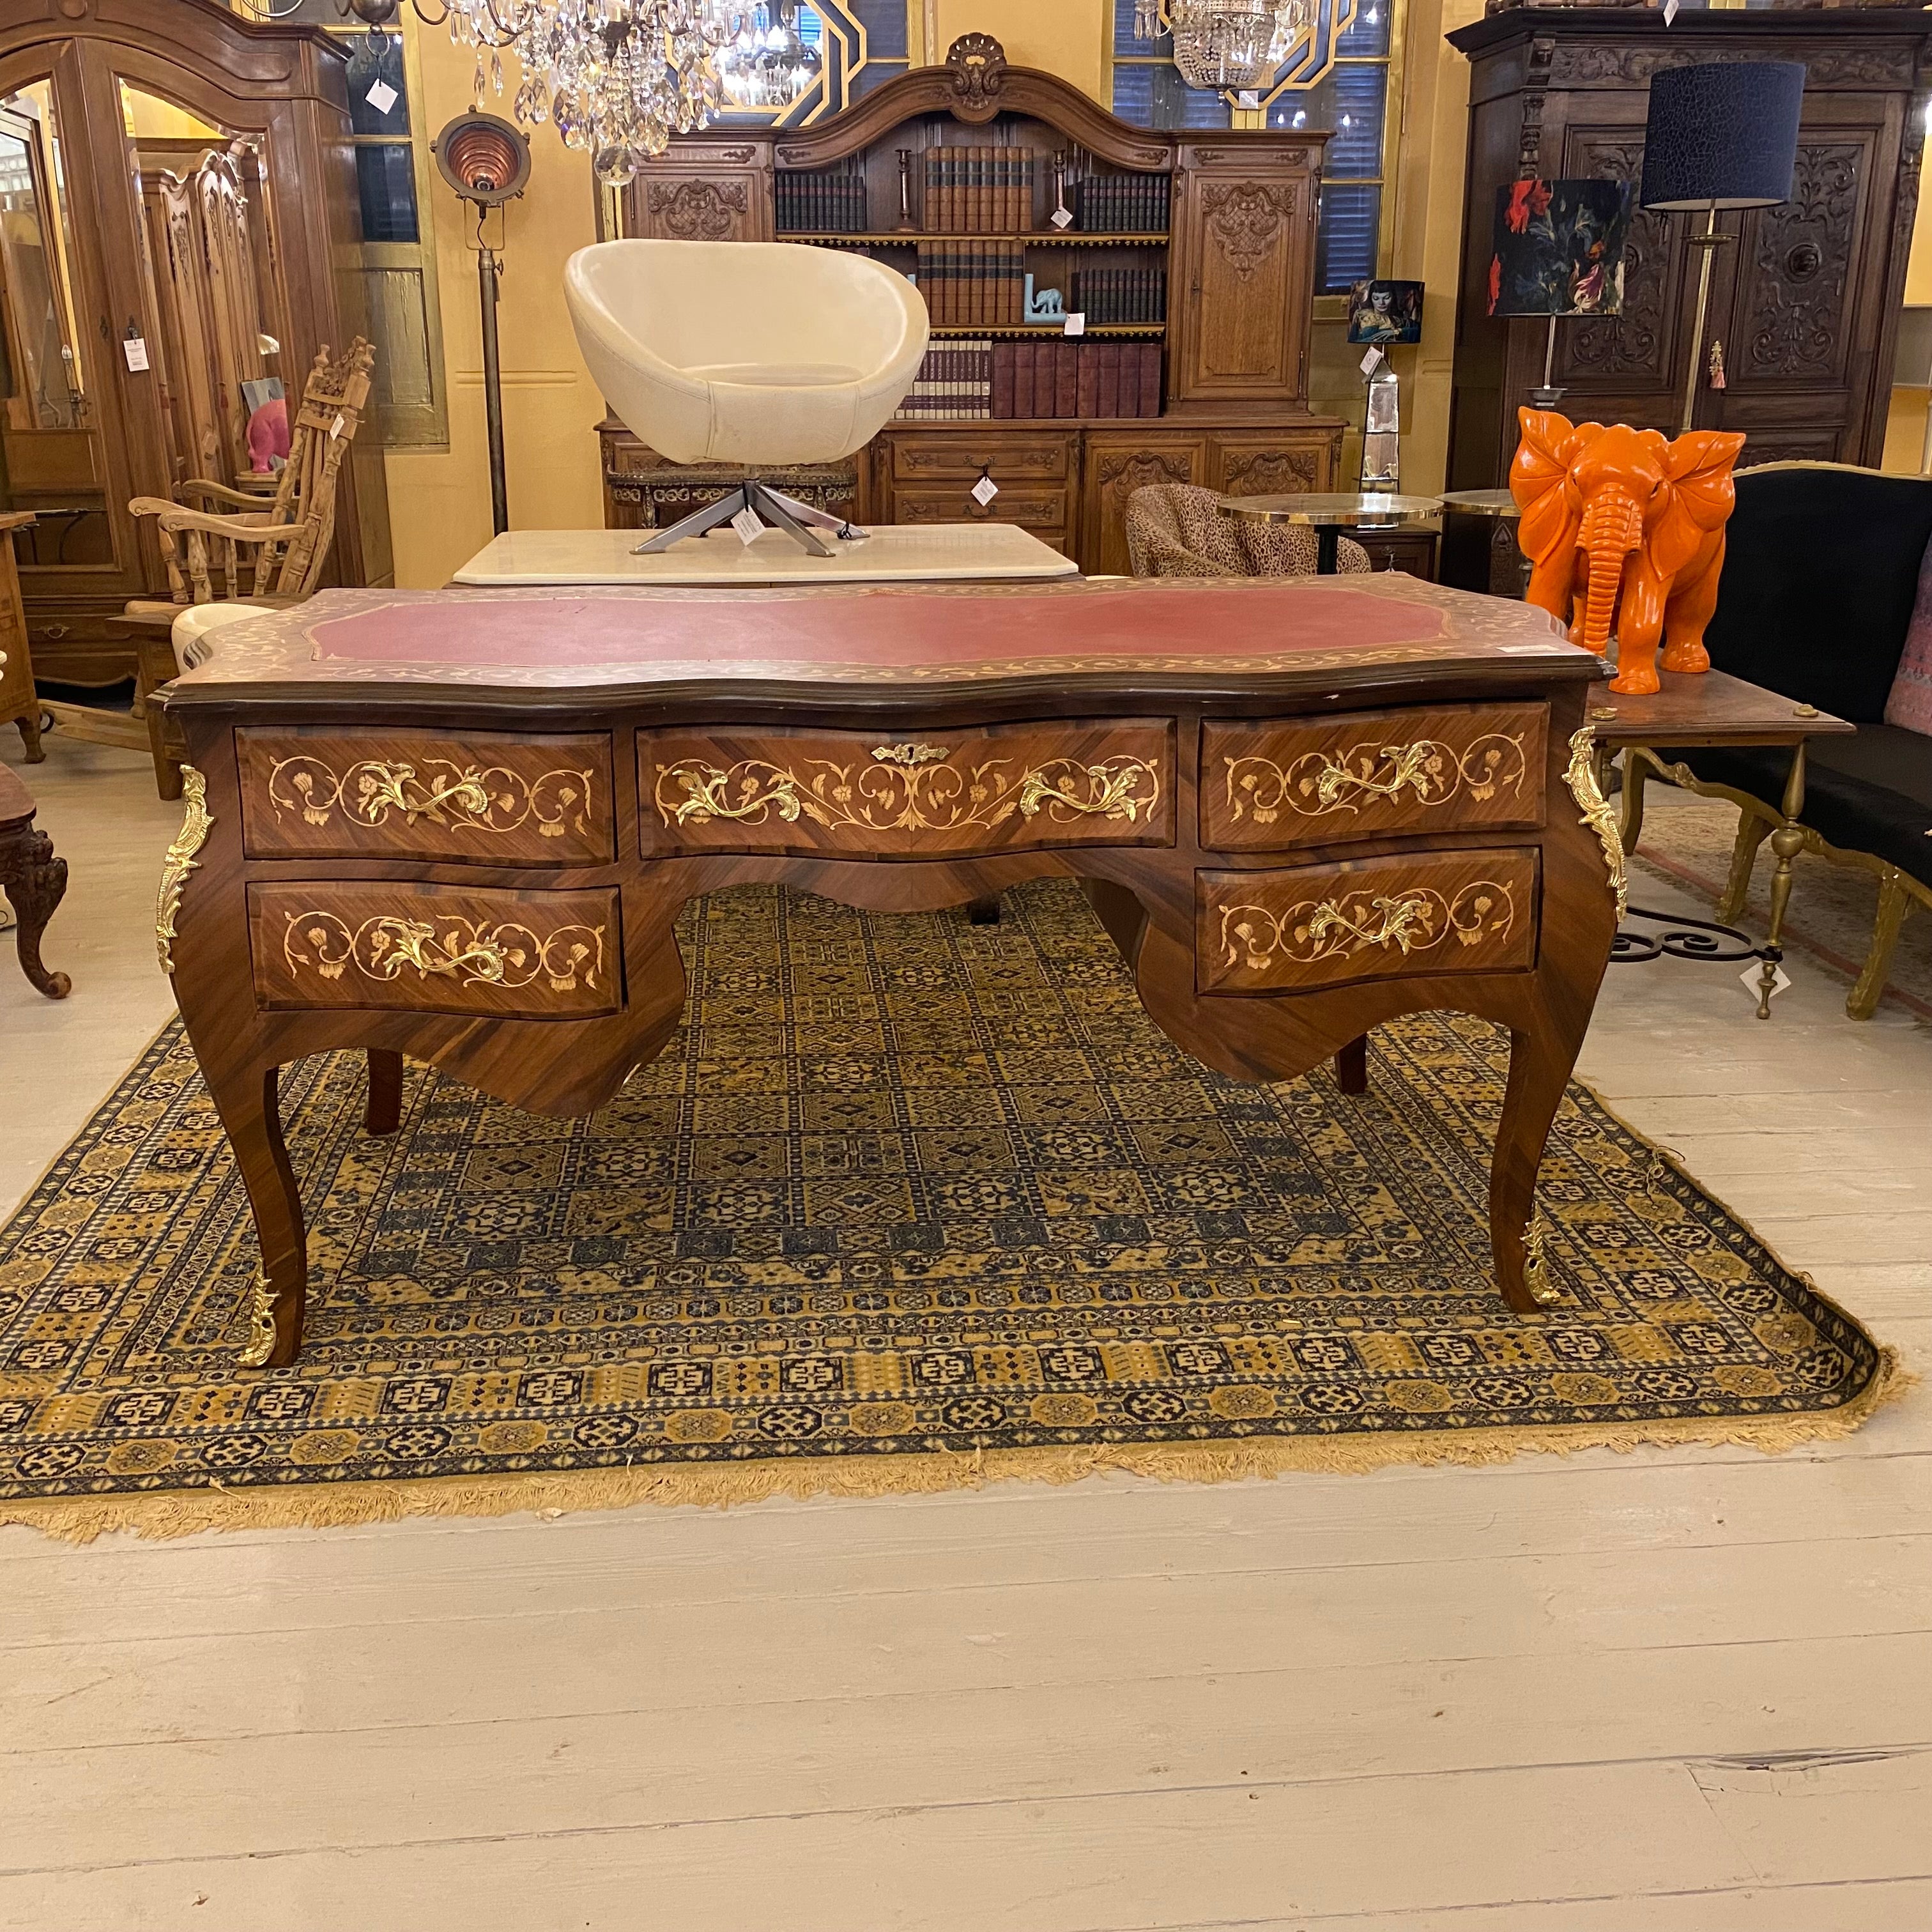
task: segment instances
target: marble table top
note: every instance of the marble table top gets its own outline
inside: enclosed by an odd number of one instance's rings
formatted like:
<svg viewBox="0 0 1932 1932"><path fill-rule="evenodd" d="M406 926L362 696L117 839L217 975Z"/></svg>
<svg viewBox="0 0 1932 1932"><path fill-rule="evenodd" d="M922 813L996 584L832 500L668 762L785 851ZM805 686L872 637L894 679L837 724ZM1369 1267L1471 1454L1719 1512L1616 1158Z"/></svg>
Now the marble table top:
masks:
<svg viewBox="0 0 1932 1932"><path fill-rule="evenodd" d="M684 539L667 552L641 556L632 554L648 531L599 530L511 531L498 536L454 574L454 584L492 588L622 584L698 586L1052 578L1077 574L1078 565L1016 525L988 524L875 526L864 539L846 543L826 535L838 554L830 560L812 556L782 532L771 529L748 546L728 528L709 536Z"/></svg>

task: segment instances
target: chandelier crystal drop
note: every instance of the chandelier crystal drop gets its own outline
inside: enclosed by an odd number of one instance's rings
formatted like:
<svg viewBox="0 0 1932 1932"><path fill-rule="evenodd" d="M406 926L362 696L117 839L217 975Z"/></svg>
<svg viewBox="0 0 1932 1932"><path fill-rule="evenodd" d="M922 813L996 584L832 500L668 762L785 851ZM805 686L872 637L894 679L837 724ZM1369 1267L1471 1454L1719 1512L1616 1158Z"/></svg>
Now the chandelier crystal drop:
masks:
<svg viewBox="0 0 1932 1932"><path fill-rule="evenodd" d="M1188 85L1198 88L1240 91L1264 86L1292 52L1310 24L1308 0L1136 0L1135 37L1150 41L1171 34L1173 62Z"/></svg>

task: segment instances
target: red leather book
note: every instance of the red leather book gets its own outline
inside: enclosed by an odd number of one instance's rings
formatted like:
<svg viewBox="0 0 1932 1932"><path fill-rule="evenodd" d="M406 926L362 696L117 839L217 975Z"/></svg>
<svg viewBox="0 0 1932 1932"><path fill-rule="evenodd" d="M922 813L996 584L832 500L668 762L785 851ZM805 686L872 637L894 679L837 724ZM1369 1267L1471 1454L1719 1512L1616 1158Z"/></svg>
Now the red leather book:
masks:
<svg viewBox="0 0 1932 1932"><path fill-rule="evenodd" d="M1139 414L1144 418L1158 418L1162 412L1162 345L1153 343L1141 345L1139 396L1140 403Z"/></svg>
<svg viewBox="0 0 1932 1932"><path fill-rule="evenodd" d="M1095 413L1104 418L1120 416L1120 377L1122 344L1108 343L1098 345L1090 352L1098 364Z"/></svg>
<svg viewBox="0 0 1932 1932"><path fill-rule="evenodd" d="M1054 370L1054 415L1058 418L1072 418L1078 415L1078 344L1070 340L1051 344Z"/></svg>
<svg viewBox="0 0 1932 1932"><path fill-rule="evenodd" d="M1076 347L1077 376L1076 412L1081 418L1092 418L1102 413L1100 406L1100 344L1078 344Z"/></svg>
<svg viewBox="0 0 1932 1932"><path fill-rule="evenodd" d="M1029 420L1035 416L1034 370L1035 344L1022 341L1012 344L1014 391L1012 413L1016 420Z"/></svg>
<svg viewBox="0 0 1932 1932"><path fill-rule="evenodd" d="M1015 351L1017 346L1010 341L995 344L992 351L990 412L993 419L1010 420L1015 416L1016 383Z"/></svg>

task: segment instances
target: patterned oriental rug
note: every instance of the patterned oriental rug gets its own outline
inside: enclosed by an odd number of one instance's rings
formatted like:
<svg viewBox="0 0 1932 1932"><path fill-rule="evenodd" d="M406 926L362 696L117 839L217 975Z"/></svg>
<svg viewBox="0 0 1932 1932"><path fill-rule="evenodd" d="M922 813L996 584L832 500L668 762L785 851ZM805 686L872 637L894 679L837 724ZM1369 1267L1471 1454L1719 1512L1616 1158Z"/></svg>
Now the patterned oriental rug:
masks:
<svg viewBox="0 0 1932 1932"><path fill-rule="evenodd" d="M572 1124L533 1120L412 1065L398 1136L365 1137L362 1057L322 1055L290 1070L284 1087L292 1158L306 1185L316 1283L303 1360L281 1372L238 1368L254 1251L241 1184L177 1022L166 1029L0 1236L0 1516L80 1539L121 1526L164 1535L208 1526L335 1523L404 1514L928 1490L1006 1476L1066 1480L1109 1466L1191 1480L1687 1438L1783 1448L1856 1426L1895 1380L1888 1354L1584 1090L1573 1088L1549 1150L1542 1195L1560 1307L1533 1321L1510 1317L1491 1286L1484 1204L1507 1043L1482 1022L1430 1016L1377 1030L1366 1100L1340 1096L1326 1070L1274 1088L1239 1085L1198 1067L1156 1031L1078 891L1052 881L1010 892L1000 926L975 928L963 913L878 916L767 888L695 902L680 932L691 975L690 1024L604 1113Z"/></svg>

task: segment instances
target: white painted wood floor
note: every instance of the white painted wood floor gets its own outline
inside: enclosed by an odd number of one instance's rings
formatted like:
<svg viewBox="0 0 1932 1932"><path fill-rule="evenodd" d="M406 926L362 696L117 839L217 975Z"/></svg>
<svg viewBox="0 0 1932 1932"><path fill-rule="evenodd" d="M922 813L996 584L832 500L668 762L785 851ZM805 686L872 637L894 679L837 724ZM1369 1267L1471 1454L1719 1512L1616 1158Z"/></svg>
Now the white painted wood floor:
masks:
<svg viewBox="0 0 1932 1932"><path fill-rule="evenodd" d="M362 1932L676 1928L679 1931L1300 1932L1878 1932L1932 1924L1932 1393L1918 1390L1847 1442L1782 1458L1699 1448L1202 1487L1109 1480L896 1500L460 1521L64 1547L18 1528L0 1531L0 1925L44 1932ZM1863 1028L1842 1018L1843 988L1800 958L1773 1021L1761 1025L1728 970L1665 964L1614 970L1584 1061L1598 1089L1923 1369L1932 1352L1932 1032L1892 1007ZM140 760L58 742L30 777L75 881L46 951L76 982L64 1007L40 1002L0 956L0 1207L22 1192L169 1010L152 954L152 879L178 810L156 805Z"/></svg>

